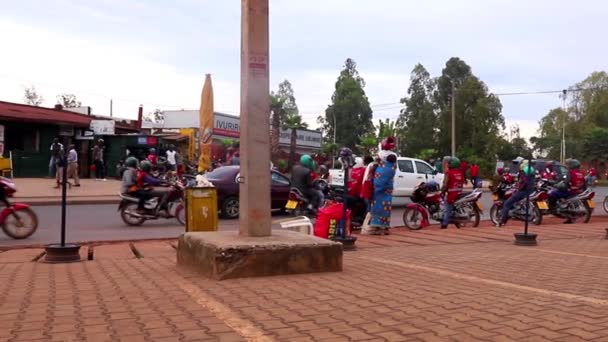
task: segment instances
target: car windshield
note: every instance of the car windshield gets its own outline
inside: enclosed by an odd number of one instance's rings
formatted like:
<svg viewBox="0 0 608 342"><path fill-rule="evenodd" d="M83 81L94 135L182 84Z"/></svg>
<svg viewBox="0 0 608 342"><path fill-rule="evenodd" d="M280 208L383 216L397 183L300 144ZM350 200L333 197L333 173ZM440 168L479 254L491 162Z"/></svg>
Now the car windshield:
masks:
<svg viewBox="0 0 608 342"><path fill-rule="evenodd" d="M211 179L223 179L237 173L239 171L234 168L230 167L219 167L210 172L207 172L205 175L206 178Z"/></svg>

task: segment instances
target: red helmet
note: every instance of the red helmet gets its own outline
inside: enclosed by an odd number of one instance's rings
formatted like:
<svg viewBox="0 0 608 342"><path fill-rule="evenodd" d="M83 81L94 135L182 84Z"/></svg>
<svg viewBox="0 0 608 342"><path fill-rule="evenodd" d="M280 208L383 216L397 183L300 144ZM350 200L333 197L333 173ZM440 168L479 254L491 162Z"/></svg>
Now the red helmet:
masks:
<svg viewBox="0 0 608 342"><path fill-rule="evenodd" d="M381 149L384 150L393 150L396 146L396 142L394 137L388 137L384 139L383 139L381 143Z"/></svg>

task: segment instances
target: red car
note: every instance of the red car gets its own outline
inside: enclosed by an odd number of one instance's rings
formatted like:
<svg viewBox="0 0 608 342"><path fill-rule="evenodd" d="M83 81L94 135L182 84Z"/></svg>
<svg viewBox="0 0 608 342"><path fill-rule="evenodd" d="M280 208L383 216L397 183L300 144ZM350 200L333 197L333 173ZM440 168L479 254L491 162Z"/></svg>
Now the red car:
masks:
<svg viewBox="0 0 608 342"><path fill-rule="evenodd" d="M237 181L240 171L240 166L222 166L204 175L217 188L218 196L218 208L223 218L228 218L233 219L239 217L239 184ZM285 175L273 170L268 170L271 174L271 208L274 210L282 210L286 205L291 187L291 182Z"/></svg>

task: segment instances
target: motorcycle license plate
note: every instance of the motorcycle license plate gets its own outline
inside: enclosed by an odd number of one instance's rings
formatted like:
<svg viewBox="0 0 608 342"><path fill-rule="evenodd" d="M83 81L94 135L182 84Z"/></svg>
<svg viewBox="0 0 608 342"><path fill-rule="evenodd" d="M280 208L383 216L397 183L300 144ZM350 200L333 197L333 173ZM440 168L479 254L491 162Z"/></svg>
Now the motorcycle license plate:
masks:
<svg viewBox="0 0 608 342"><path fill-rule="evenodd" d="M594 209L595 207L595 202L591 200L587 200L587 205L588 203L589 208Z"/></svg>
<svg viewBox="0 0 608 342"><path fill-rule="evenodd" d="M296 208L298 203L298 202L293 200L289 200L285 206L286 209L288 209L292 210Z"/></svg>
<svg viewBox="0 0 608 342"><path fill-rule="evenodd" d="M494 194L493 197L493 201L497 201L498 200L498 196Z"/></svg>
<svg viewBox="0 0 608 342"><path fill-rule="evenodd" d="M548 210L548 205L546 201L538 201L537 204L539 209L542 210Z"/></svg>

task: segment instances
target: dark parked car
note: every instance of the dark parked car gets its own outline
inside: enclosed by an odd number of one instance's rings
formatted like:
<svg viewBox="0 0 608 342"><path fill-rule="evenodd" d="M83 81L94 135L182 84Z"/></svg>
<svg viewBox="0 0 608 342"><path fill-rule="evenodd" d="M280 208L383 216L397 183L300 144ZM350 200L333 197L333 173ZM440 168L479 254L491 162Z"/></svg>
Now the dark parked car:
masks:
<svg viewBox="0 0 608 342"><path fill-rule="evenodd" d="M240 166L222 166L204 175L208 180L214 184L218 192L218 208L223 218L237 218L239 215L239 184L237 180L240 172ZM282 210L287 202L291 186L290 180L285 175L273 170L268 170L271 174L271 206L273 210Z"/></svg>

